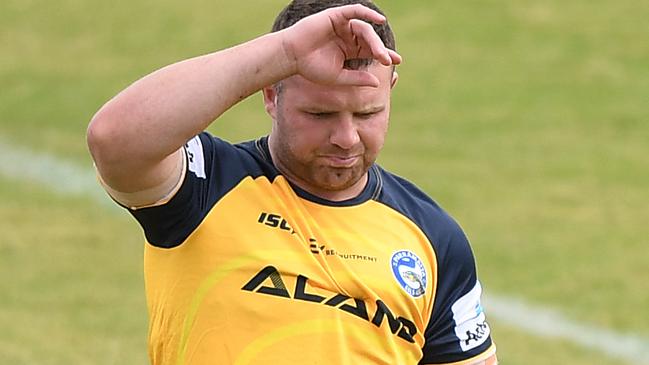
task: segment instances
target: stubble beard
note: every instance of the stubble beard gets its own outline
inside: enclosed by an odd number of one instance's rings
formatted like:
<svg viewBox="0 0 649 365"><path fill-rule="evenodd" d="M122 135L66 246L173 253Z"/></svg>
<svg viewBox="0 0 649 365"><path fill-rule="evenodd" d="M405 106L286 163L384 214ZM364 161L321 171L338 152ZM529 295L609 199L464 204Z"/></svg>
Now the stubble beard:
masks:
<svg viewBox="0 0 649 365"><path fill-rule="evenodd" d="M373 163L375 159L370 156L367 156L365 152L361 153L359 161L352 166L343 168L339 167L328 166L319 156L321 152L317 150L308 156L299 156L292 149L288 141L284 140L285 137L275 136L276 140L276 156L279 161L275 161L275 163L282 173L290 180L296 180L297 185L312 193L317 195L318 191L327 192L340 192L352 187L360 181L365 175ZM287 138L300 138L295 136Z"/></svg>

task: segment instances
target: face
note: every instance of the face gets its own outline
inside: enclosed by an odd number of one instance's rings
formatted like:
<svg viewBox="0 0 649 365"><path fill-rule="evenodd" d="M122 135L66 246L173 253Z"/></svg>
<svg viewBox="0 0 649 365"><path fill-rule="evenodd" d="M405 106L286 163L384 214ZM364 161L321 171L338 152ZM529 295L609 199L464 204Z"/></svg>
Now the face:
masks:
<svg viewBox="0 0 649 365"><path fill-rule="evenodd" d="M367 171L374 162L383 145L388 126L391 88L396 81L396 76L391 67L374 64L368 68L380 81L379 87L324 86L313 83L300 76L294 76L282 81L280 90L271 87L264 89L265 106L273 121L269 144L274 163L283 175L295 184L313 194L326 199L337 201L352 198L361 192L367 181Z"/></svg>

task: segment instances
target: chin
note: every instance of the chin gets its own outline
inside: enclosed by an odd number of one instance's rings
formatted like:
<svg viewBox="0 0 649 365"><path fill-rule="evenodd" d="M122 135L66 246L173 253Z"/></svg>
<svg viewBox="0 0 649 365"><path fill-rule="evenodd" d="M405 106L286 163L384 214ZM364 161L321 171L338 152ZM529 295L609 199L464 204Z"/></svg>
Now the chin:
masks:
<svg viewBox="0 0 649 365"><path fill-rule="evenodd" d="M321 182L319 185L321 189L332 191L343 191L352 187L359 181L364 174L363 172L349 171L339 171L339 169L331 169L335 171L328 171L325 176L316 177L315 181Z"/></svg>

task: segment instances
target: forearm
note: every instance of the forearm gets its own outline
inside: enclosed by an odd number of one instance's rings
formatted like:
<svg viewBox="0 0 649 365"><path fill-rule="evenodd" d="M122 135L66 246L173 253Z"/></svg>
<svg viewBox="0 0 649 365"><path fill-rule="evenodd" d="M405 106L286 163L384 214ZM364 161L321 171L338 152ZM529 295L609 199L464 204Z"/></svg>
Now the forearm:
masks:
<svg viewBox="0 0 649 365"><path fill-rule="evenodd" d="M473 365L498 365L498 361L496 355L494 354L487 359L476 364Z"/></svg>
<svg viewBox="0 0 649 365"><path fill-rule="evenodd" d="M89 143L97 165L120 163L123 169L125 164L137 164L148 165L157 163L176 151L190 138L206 128L211 122L236 103L264 87L294 74L294 67L285 55L281 33L273 33L225 50L175 63L150 74L131 85L102 107L93 119L89 128Z"/></svg>
<svg viewBox="0 0 649 365"><path fill-rule="evenodd" d="M263 36L229 49L183 61L163 68L135 82L102 107L92 120L88 130L88 144L101 176L112 189L125 193L135 192L157 186L177 172L178 160L181 156L179 149L189 139L206 128L209 124L234 104L261 89L296 74L310 81L322 84L378 87L378 79L366 70L350 70L344 68L344 61L352 55L357 58L375 59L386 66L401 63L401 56L385 47L368 22L384 23L385 17L361 5L355 4L326 10L303 19L292 26L281 31Z"/></svg>

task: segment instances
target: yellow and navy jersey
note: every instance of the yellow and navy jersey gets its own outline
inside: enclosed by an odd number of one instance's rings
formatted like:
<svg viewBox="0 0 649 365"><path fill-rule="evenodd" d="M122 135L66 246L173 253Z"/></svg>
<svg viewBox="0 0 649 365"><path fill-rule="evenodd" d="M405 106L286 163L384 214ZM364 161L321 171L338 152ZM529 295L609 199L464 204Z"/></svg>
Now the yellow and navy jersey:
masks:
<svg viewBox="0 0 649 365"><path fill-rule="evenodd" d="M359 196L343 202L325 201L293 185L272 165L266 138L234 145L203 132L186 144L187 170L181 187L171 200L160 206L131 210L146 235L144 270L149 318L149 352L153 365L211 364L463 364L489 357L495 350L480 302L481 290L470 245L458 224L417 187L375 165L370 168L367 186Z"/></svg>

